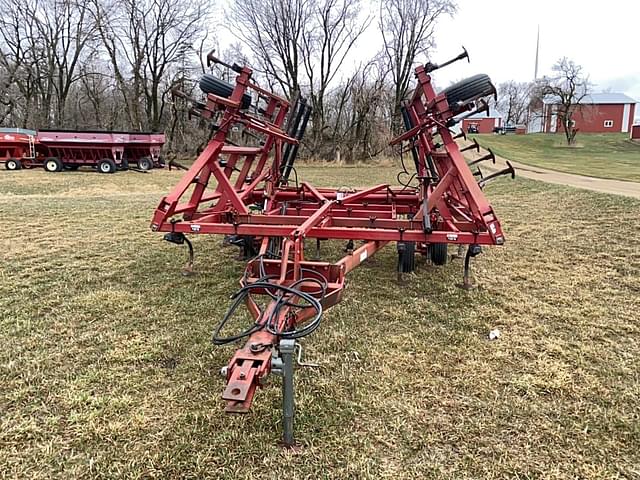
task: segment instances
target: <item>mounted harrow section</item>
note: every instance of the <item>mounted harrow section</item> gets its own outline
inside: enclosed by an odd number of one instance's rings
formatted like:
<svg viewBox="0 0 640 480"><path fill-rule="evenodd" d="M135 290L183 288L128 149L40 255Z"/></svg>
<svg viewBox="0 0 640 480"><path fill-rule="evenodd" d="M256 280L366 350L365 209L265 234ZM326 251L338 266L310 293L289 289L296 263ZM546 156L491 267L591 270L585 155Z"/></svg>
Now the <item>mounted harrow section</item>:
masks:
<svg viewBox="0 0 640 480"><path fill-rule="evenodd" d="M199 81L207 102L191 99L192 113L211 121L215 133L208 145L170 194L163 198L154 213L151 229L165 233L165 239L176 244L187 243L190 249L190 271L194 254L186 234L221 234L240 247L248 263L229 310L213 334L215 345L247 340L222 371L227 383L222 396L229 412L248 412L256 391L271 372L283 376L284 444L293 445L293 363L298 339L314 331L320 323L323 310L341 301L346 274L390 242L398 242L400 273L413 269L415 252L428 253L437 264L445 263L447 244L468 245L467 261L478 253L481 245L500 245L505 242L500 223L466 163L449 129L456 121L454 116L475 109L480 97L495 91L485 79L478 88L436 95L425 67L416 69L418 84L412 99L403 110L408 131L392 143L408 142L413 157L415 186L391 187L388 183L348 192L330 188L317 188L307 182L290 182L297 150L311 112L302 98L292 105L286 100L261 88L251 81L252 71L246 67L227 65L209 54L209 61L222 64L238 73L234 86L208 76ZM334 263L305 258L304 243L315 238L319 255L321 239L348 240L345 257ZM227 324L244 304L253 318L244 331L225 334ZM237 145L229 139L232 130L242 130L246 145ZM174 91L175 95L187 98L182 92Z"/></svg>

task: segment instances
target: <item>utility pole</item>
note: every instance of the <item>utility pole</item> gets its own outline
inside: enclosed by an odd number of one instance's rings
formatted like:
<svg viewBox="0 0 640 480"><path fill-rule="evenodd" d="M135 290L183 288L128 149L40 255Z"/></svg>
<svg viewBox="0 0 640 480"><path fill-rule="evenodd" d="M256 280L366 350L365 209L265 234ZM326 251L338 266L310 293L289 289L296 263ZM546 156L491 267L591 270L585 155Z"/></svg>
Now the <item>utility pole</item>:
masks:
<svg viewBox="0 0 640 480"><path fill-rule="evenodd" d="M540 27L538 23L537 34L536 52L535 59L534 82L538 77L539 54L540 38Z"/></svg>
<svg viewBox="0 0 640 480"><path fill-rule="evenodd" d="M535 56L534 77L534 84L538 78L539 58L540 36L540 26L539 23L537 29L536 52ZM532 121L533 114L531 110L531 105L528 106L527 113L526 123L527 127L527 133L533 133L533 132Z"/></svg>

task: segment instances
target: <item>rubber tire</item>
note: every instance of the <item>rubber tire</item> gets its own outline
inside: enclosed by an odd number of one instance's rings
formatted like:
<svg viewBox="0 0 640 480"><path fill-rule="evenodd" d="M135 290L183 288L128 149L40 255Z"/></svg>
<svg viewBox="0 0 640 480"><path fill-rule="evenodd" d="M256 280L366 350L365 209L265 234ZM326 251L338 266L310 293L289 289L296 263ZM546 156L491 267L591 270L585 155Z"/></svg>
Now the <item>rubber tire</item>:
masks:
<svg viewBox="0 0 640 480"><path fill-rule="evenodd" d="M120 164L119 166L119 170L123 171L127 171L129 168L129 164L127 159L122 159Z"/></svg>
<svg viewBox="0 0 640 480"><path fill-rule="evenodd" d="M458 104L467 104L480 98L496 94L496 90L489 76L485 74L479 74L456 83L440 92L445 94L450 107L455 110Z"/></svg>
<svg viewBox="0 0 640 480"><path fill-rule="evenodd" d="M43 168L48 172L54 173L55 172L59 172L63 170L64 166L63 162L59 159L55 157L49 157L44 160ZM53 168L54 163L55 164L55 168Z"/></svg>
<svg viewBox="0 0 640 480"><path fill-rule="evenodd" d="M103 159L98 163L97 168L98 172L101 173L106 174L110 174L115 173L116 169L116 165L114 161L111 159Z"/></svg>
<svg viewBox="0 0 640 480"><path fill-rule="evenodd" d="M219 79L210 74L205 74L200 78L199 85L200 89L205 93L212 94L225 98L229 98L234 90L234 86L227 82ZM250 95L245 93L242 98L241 109L249 109L252 100Z"/></svg>
<svg viewBox="0 0 640 480"><path fill-rule="evenodd" d="M430 258L433 264L440 266L446 265L448 258L448 243L433 243L429 245L429 252Z"/></svg>
<svg viewBox="0 0 640 480"><path fill-rule="evenodd" d="M138 169L145 171L151 170L153 167L153 161L148 157L143 157L139 159L138 158L137 165Z"/></svg>
<svg viewBox="0 0 640 480"><path fill-rule="evenodd" d="M22 167L20 160L13 158L9 158L5 163L5 169L8 170L13 171L20 170Z"/></svg>

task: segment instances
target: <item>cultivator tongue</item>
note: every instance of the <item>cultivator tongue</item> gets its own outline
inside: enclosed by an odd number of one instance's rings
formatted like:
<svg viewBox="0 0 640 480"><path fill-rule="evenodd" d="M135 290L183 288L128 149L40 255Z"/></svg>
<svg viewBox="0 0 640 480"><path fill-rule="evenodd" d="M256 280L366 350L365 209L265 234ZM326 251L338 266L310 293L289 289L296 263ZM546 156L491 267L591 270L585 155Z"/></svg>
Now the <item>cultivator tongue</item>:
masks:
<svg viewBox="0 0 640 480"><path fill-rule="evenodd" d="M210 54L208 62L221 63L239 74L233 86L206 74L199 82L207 100L190 99L193 113L211 122L213 138L170 194L163 198L154 213L151 229L166 232L165 239L178 245L186 243L191 251L187 271L193 267L193 249L185 234L219 234L242 249L243 256L249 260L229 310L213 332L214 345L245 341L221 372L226 381L223 397L228 412L247 413L257 390L272 372L283 377L284 445L293 446L294 387L293 374L297 351L300 366L301 340L320 326L323 311L341 301L346 274L391 242L398 242L398 276L414 270L416 254L426 255L437 266L447 262L447 244L468 245L462 286L470 288L469 260L481 252L481 245L500 245L505 242L500 224L481 189L488 181L512 170L499 172L476 181L455 140L465 134L453 135L450 129L468 113L485 109L484 97L496 93L487 75L478 75L436 94L428 73L468 56L466 51L453 60L440 65L429 64L416 68L417 88L402 110L406 131L391 144L409 143L403 150L412 152L413 170L403 170L411 179L398 188L385 183L364 189L317 188L308 183L289 179L312 110L301 97L292 106L287 100L255 85L250 68L225 64ZM316 244L316 257L320 257L322 240L347 241L346 256L337 262L305 259L304 244L311 238ZM227 333L243 306L249 314L242 328ZM241 140L232 142L229 137L235 126L242 132ZM175 91L175 95L188 98L183 92ZM491 159L486 156L473 163Z"/></svg>

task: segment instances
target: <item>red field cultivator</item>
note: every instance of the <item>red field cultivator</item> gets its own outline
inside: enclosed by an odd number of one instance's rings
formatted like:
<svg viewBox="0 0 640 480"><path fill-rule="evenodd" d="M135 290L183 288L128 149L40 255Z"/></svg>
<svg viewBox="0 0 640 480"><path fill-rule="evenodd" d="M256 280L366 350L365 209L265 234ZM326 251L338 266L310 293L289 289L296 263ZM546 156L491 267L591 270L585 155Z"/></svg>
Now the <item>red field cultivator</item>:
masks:
<svg viewBox="0 0 640 480"><path fill-rule="evenodd" d="M416 253L426 254L436 265L447 262L447 244L467 245L463 286L470 287L469 260L481 252L481 245L500 245L505 242L500 223L482 191L483 185L500 175L514 173L511 168L477 180L463 156L450 129L464 117L488 109L483 98L496 92L487 75L478 75L436 94L429 73L444 65L427 64L416 69L417 87L402 111L407 132L392 141L411 154L413 161L412 186L391 187L388 183L346 192L331 188L317 188L306 182L291 181L297 150L312 109L300 98L294 104L252 83L252 71L246 67L227 65L209 54L209 61L223 64L237 73L235 87L206 74L199 83L206 95L206 103L191 99L194 113L211 121L215 132L208 145L170 194L162 199L154 214L151 229L167 233L164 238L172 243L189 245L189 271L193 263L193 249L185 234L219 234L240 247L248 262L231 306L213 334L213 343L218 345L245 340L223 370L227 385L222 395L228 412L247 413L258 388L271 372L283 377L284 445L292 445L294 408L293 367L301 352L297 340L313 332L319 326L323 311L341 300L347 274L390 242L397 242L399 275L413 270ZM314 238L318 254L321 240L347 240L345 257L334 263L305 258L304 244ZM245 304L252 318L242 331L224 336L225 327ZM242 147L228 140L231 129L242 129L248 144ZM473 163L492 159L490 154ZM466 52L448 63L467 57Z"/></svg>

